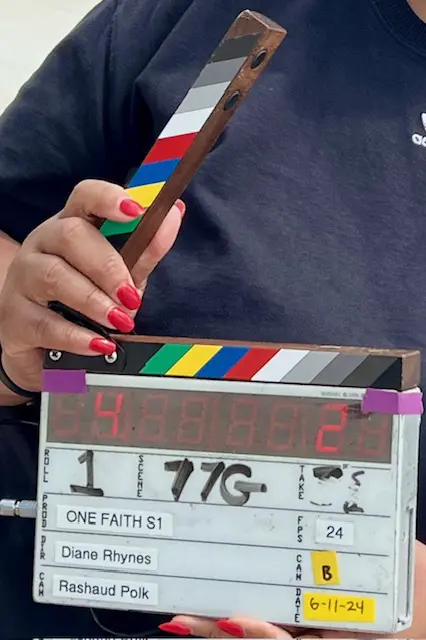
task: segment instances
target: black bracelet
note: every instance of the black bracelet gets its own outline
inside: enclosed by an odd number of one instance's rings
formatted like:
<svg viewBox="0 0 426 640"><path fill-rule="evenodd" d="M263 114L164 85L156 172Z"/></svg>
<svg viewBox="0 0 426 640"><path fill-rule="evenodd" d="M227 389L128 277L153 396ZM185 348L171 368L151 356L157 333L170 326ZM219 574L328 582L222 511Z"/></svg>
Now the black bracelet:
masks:
<svg viewBox="0 0 426 640"><path fill-rule="evenodd" d="M17 395L26 398L31 399L35 399L39 397L39 393L30 391L23 389L13 382L10 378L6 372L3 367L2 358L2 349L0 344L0 381L11 391Z"/></svg>

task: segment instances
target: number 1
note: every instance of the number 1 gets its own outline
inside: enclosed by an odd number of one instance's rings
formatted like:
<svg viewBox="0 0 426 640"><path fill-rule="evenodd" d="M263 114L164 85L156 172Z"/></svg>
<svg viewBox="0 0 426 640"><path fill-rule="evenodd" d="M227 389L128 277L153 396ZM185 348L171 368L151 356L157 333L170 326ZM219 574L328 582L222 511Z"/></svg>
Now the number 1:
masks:
<svg viewBox="0 0 426 640"><path fill-rule="evenodd" d="M104 496L104 491L100 488L94 488L94 455L93 451L89 450L79 456L78 460L80 464L86 463L86 467L87 481L86 486L83 486L71 484L70 487L72 493L78 493L91 496L95 496L100 497Z"/></svg>

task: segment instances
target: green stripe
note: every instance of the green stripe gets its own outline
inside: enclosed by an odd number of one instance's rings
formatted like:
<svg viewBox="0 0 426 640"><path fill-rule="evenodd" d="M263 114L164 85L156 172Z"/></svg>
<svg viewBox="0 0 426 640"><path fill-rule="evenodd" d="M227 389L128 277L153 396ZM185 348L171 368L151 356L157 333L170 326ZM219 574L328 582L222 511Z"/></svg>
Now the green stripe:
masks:
<svg viewBox="0 0 426 640"><path fill-rule="evenodd" d="M163 375L178 361L190 350L193 345L166 344L150 359L140 371L139 373L149 375Z"/></svg>
<svg viewBox="0 0 426 640"><path fill-rule="evenodd" d="M107 237L131 233L135 230L139 223L142 218L139 217L127 223L123 223L107 220L103 223L100 229L102 236Z"/></svg>

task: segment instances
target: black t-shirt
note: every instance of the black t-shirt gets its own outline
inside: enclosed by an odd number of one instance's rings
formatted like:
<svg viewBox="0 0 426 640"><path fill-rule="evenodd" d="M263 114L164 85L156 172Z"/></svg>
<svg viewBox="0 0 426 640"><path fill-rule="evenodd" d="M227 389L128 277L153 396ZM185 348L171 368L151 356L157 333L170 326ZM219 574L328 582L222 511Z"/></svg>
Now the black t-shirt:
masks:
<svg viewBox="0 0 426 640"><path fill-rule="evenodd" d="M257 0L249 8L261 11L287 28L289 36L184 195L189 208L176 246L153 274L137 324L138 331L151 334L264 341L416 348L426 354L426 297L424 290L426 267L424 208L426 200L426 133L422 116L426 108L426 27L403 0ZM0 228L21 242L34 227L59 210L76 183L85 178L100 178L124 184L132 169L139 164L236 15L246 7L246 0L104 0L50 56L0 120ZM102 634L87 610L35 605L31 599L33 522L1 519L0 526L0 637L17 638L51 635L85 636ZM36 429L0 428L0 495L34 497L37 438ZM100 612L100 619L121 636L153 627L158 622L149 616ZM419 538L426 540L426 439L422 438L419 502Z"/></svg>

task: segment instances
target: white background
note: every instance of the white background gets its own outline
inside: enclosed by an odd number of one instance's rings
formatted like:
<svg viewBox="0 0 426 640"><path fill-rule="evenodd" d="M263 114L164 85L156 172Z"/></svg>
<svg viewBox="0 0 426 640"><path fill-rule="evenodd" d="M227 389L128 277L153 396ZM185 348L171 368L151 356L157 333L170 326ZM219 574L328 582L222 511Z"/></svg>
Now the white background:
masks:
<svg viewBox="0 0 426 640"><path fill-rule="evenodd" d="M19 0L15 2L11 0L0 0L0 114L15 96L20 87L36 69L50 51L97 2L93 0Z"/></svg>

